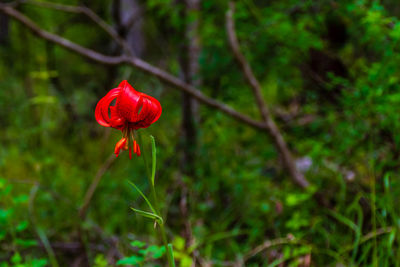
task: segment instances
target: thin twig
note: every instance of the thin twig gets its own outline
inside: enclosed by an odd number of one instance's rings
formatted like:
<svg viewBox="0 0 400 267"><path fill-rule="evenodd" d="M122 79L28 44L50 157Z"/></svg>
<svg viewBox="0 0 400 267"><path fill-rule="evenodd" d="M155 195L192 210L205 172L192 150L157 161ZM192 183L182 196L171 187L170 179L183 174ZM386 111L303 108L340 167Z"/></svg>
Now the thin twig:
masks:
<svg viewBox="0 0 400 267"><path fill-rule="evenodd" d="M86 213L89 206L90 202L99 183L104 174L110 167L117 157L113 154L111 154L104 163L99 169L97 173L85 195L83 204L82 205L79 210L79 215L82 220L86 217Z"/></svg>
<svg viewBox="0 0 400 267"><path fill-rule="evenodd" d="M123 38L119 35L115 29L108 24L94 12L90 8L83 6L75 6L67 5L56 3L42 1L30 0L26 0L22 2L24 3L30 4L42 7L56 10L66 12L79 14L83 14L90 19L101 28L113 39L129 54L127 55L133 55L133 50Z"/></svg>
<svg viewBox="0 0 400 267"><path fill-rule="evenodd" d="M287 236L289 237L275 239L273 240L268 240L246 253L243 258L243 262L245 262L256 255L262 251L267 249L271 247L285 244L293 242L295 240L293 236Z"/></svg>
<svg viewBox="0 0 400 267"><path fill-rule="evenodd" d="M389 226L391 227L388 227L376 229L376 231L372 231L361 237L360 241L359 241L358 245L362 244L370 240L371 239L381 235L391 233L396 228ZM350 251L354 249L354 245L352 245L345 247L342 251L342 253Z"/></svg>
<svg viewBox="0 0 400 267"><path fill-rule="evenodd" d="M262 95L262 90L259 82L255 76L250 65L240 50L240 46L236 34L233 16L234 10L234 2L229 2L229 9L226 15L226 25L228 36L228 40L236 60L237 60L247 81L252 89L254 95L262 118L266 125L266 130L272 138L277 149L280 153L286 168L287 168L294 182L303 188L307 188L309 186L309 182L304 177L297 169L293 157L280 131L272 117Z"/></svg>

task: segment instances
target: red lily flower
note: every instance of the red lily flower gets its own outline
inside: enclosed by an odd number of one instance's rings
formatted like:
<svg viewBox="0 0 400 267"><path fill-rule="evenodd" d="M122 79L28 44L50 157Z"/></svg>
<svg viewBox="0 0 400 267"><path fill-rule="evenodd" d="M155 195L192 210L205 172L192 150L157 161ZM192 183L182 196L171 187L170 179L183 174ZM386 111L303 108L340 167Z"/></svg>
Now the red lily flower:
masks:
<svg viewBox="0 0 400 267"><path fill-rule="evenodd" d="M129 148L129 157L132 158L132 146L134 152L138 157L141 154L139 146L134 137L134 131L140 128L146 128L158 120L162 112L161 106L158 100L148 95L137 91L124 79L117 88L113 89L104 97L98 102L95 111L95 118L100 125L107 127L111 127L122 131L123 138L116 144L114 153L118 156L121 149L128 150ZM111 102L116 98L116 103L114 106L110 106Z"/></svg>

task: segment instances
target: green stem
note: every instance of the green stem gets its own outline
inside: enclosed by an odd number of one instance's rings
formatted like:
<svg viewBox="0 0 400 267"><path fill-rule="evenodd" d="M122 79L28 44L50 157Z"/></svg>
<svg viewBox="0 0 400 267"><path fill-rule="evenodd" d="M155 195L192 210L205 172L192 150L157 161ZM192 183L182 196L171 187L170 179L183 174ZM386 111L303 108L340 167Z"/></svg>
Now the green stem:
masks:
<svg viewBox="0 0 400 267"><path fill-rule="evenodd" d="M160 224L160 229L162 238L166 251L168 262L169 267L175 267L175 264L172 251L172 246L169 246L172 244L168 244L167 238L164 226L163 224Z"/></svg>
<svg viewBox="0 0 400 267"><path fill-rule="evenodd" d="M168 246L168 243L164 225L165 221L164 222L164 223L159 224L160 228L161 235L163 244L164 244L167 256L169 267L175 267L175 264L173 259L173 255L171 255L170 250ZM156 212L158 216L162 217L161 213L160 212L158 200L155 189L154 185L153 185L151 177L148 177L152 193L152 195L154 203L154 207Z"/></svg>
<svg viewBox="0 0 400 267"><path fill-rule="evenodd" d="M148 178L151 189L152 199L153 197L154 208L158 216L162 217L161 213L160 212L159 204L154 184L155 176L156 157L155 156L156 152L154 139L152 136L152 170L151 175L148 168L147 161L147 156L146 149L144 149L144 145L142 136L143 135L139 134L139 140L143 148L142 151L146 170L148 174L147 176ZM168 243L167 237L164 225L165 223L165 219L163 223L159 223L162 241L166 251L168 262L169 267L175 267L175 264L173 256L172 245Z"/></svg>

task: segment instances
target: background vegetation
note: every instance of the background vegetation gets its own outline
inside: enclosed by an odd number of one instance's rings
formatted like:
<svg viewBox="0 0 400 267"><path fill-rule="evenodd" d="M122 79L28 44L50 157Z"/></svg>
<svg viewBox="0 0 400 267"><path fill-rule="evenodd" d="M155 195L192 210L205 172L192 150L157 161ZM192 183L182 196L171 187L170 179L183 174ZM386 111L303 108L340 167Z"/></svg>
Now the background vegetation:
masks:
<svg viewBox="0 0 400 267"><path fill-rule="evenodd" d="M400 93L399 78L400 4L395 0L302 1L298 0L237 0L234 17L240 48L259 82L263 97L298 167L311 185L302 187L294 183L271 137L263 130L250 126L192 98L163 79L128 64L107 65L92 61L39 36L4 11L5 6L17 10L43 29L104 54L114 56L130 53L194 86L205 95L224 103L256 120L261 118L253 93L229 45L225 22L228 3L223 0L117 0L113 1L58 0L51 3L89 7L126 41L124 49L85 13L66 10L65 6L53 6L31 1L0 2L0 266L111 266L118 265L164 266L163 252L151 221L134 214L130 207L145 208L146 204L127 182L132 181L147 194L149 188L142 158L129 159L124 152L115 161L112 152L121 132L102 127L93 119L96 102L125 78L136 88L159 99L164 110L159 121L141 132L145 138L151 134L156 138L158 153L157 188L163 207L178 266L397 266L400 261L399 159L400 151ZM100 182L84 214L80 213L88 188L96 177Z"/></svg>

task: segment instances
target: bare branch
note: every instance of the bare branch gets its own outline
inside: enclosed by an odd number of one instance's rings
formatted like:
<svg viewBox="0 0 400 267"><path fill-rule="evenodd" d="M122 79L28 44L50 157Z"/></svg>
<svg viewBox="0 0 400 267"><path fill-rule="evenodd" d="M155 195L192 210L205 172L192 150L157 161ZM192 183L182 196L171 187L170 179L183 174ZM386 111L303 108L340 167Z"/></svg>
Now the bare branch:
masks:
<svg viewBox="0 0 400 267"><path fill-rule="evenodd" d="M73 6L55 3L42 1L30 0L26 0L22 2L25 3L30 4L46 8L57 10L65 12L80 14L84 14L86 16L90 19L101 28L113 39L130 55L133 55L133 50L123 38L108 24L94 12L89 8L82 6Z"/></svg>
<svg viewBox="0 0 400 267"><path fill-rule="evenodd" d="M230 2L230 7L226 15L226 25L228 36L228 40L236 60L237 60L242 70L245 77L252 89L263 120L266 121L270 120L270 113L268 108L263 98L261 91L261 87L250 66L243 54L241 53L239 43L236 34L235 30L235 26L233 17L234 9L234 3Z"/></svg>
<svg viewBox="0 0 400 267"><path fill-rule="evenodd" d="M267 120L260 122L250 118L246 115L241 113L226 105L203 94L193 86L182 81L178 78L140 59L133 56L111 56L105 55L81 46L62 37L43 30L23 14L8 5L0 4L0 11L17 20L30 29L36 35L44 39L59 45L65 48L89 59L104 64L111 65L128 64L156 77L168 84L182 91L186 92L199 101L209 106L217 109L237 120L258 129L265 130L271 135L275 144L281 155L285 165L295 183L305 189L309 184L302 174L297 171L294 162L285 142L276 125L270 116L266 116ZM232 18L232 11L228 11L227 19ZM250 67L247 68L251 71Z"/></svg>
<svg viewBox="0 0 400 267"><path fill-rule="evenodd" d="M257 121L243 114L224 104L205 95L194 87L182 81L178 78L136 57L120 56L109 56L102 54L81 46L57 35L47 32L39 27L23 14L11 7L0 3L0 11L20 22L35 34L41 38L59 45L86 58L103 64L110 65L128 64L156 77L168 84L182 91L186 92L201 102L209 106L217 109L231 117L239 121L258 129L266 129L265 123Z"/></svg>
<svg viewBox="0 0 400 267"><path fill-rule="evenodd" d="M97 173L85 195L83 204L82 205L79 210L79 215L82 220L86 218L86 212L93 196L101 179L105 173L110 167L117 157L112 153L103 164L99 169Z"/></svg>
<svg viewBox="0 0 400 267"><path fill-rule="evenodd" d="M229 9L226 15L226 26L228 35L229 43L232 49L234 55L239 64L246 79L252 89L254 95L263 120L265 122L267 130L274 142L277 149L280 153L286 168L287 168L294 182L303 188L309 187L309 183L297 169L294 160L280 131L273 119L263 98L261 87L250 66L243 54L241 53L239 43L236 34L233 16L234 10L234 2L229 2Z"/></svg>

